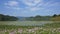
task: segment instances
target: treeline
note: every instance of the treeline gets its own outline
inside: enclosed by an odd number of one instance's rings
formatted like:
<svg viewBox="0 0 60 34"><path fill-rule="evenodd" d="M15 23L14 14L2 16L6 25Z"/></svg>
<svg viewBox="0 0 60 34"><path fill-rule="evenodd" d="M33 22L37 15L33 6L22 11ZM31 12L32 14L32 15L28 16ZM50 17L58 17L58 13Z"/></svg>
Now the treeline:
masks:
<svg viewBox="0 0 60 34"><path fill-rule="evenodd" d="M52 16L42 16L38 15L34 17L30 17L26 19L28 20L33 21L49 21L51 17Z"/></svg>
<svg viewBox="0 0 60 34"><path fill-rule="evenodd" d="M0 21L14 21L18 20L18 18L13 16L6 15L0 14Z"/></svg>
<svg viewBox="0 0 60 34"><path fill-rule="evenodd" d="M37 15L34 17L30 17L26 18L26 20L33 21L49 21L56 20L60 20L60 14L58 15L54 14L53 16L43 16ZM54 18L54 19L53 20L53 18Z"/></svg>

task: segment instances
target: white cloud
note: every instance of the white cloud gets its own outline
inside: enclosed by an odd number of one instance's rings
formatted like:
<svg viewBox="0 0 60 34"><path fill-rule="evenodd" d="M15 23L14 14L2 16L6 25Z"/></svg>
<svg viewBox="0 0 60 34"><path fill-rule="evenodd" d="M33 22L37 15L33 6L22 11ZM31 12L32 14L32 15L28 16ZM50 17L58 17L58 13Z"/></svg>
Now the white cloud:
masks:
<svg viewBox="0 0 60 34"><path fill-rule="evenodd" d="M22 2L29 6L34 6L41 2L43 0L23 0Z"/></svg>
<svg viewBox="0 0 60 34"><path fill-rule="evenodd" d="M52 3L52 1L47 2L45 3L41 0L21 0L21 2L22 2L27 5L29 5L25 8L20 8L19 3L20 2L14 1L9 1L6 3L4 4L9 7L6 8L9 8L14 9L20 11L18 10L27 11L32 11L30 12L35 11L46 10L44 9L50 10L52 9L47 9L48 8L51 6L53 6L59 3ZM41 7L40 8L40 6L41 6Z"/></svg>
<svg viewBox="0 0 60 34"><path fill-rule="evenodd" d="M38 5L36 4L40 4L41 0L21 0L24 4L29 5L25 8L20 8L19 6L19 2L15 1L9 1L5 3L6 7L11 9L20 10L22 9L24 12L24 10L29 11L27 10L32 11L36 11L41 9L34 6Z"/></svg>
<svg viewBox="0 0 60 34"><path fill-rule="evenodd" d="M5 5L10 6L18 6L19 3L16 1L7 1L9 2L5 3Z"/></svg>
<svg viewBox="0 0 60 34"><path fill-rule="evenodd" d="M15 10L13 9L17 10L20 10L21 8L19 6L19 2L15 1L9 1L4 4L6 8L11 9Z"/></svg>
<svg viewBox="0 0 60 34"><path fill-rule="evenodd" d="M37 11L41 9L43 9L36 6L40 4L41 4L42 0L19 0L22 2L26 5L28 6L24 9L22 10L29 11Z"/></svg>
<svg viewBox="0 0 60 34"><path fill-rule="evenodd" d="M40 0L20 0L26 5L28 6L25 8L25 11L37 11L41 9L43 8L37 7L37 5L42 5L42 2L44 1Z"/></svg>
<svg viewBox="0 0 60 34"><path fill-rule="evenodd" d="M17 7L12 7L6 6L7 10L8 9L18 10L18 11L22 9L23 8Z"/></svg>
<svg viewBox="0 0 60 34"><path fill-rule="evenodd" d="M37 7L33 7L29 9L31 10L29 11L36 11L41 9Z"/></svg>

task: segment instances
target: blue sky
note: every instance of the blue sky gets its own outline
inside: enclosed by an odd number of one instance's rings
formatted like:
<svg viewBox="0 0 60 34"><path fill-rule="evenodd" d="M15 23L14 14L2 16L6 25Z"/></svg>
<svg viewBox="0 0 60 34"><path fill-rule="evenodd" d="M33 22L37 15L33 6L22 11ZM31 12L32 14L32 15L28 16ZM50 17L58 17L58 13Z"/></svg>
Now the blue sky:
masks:
<svg viewBox="0 0 60 34"><path fill-rule="evenodd" d="M32 16L40 15L44 16L56 14L60 14L60 0L0 0L0 14L2 14L14 16L23 16L27 17Z"/></svg>

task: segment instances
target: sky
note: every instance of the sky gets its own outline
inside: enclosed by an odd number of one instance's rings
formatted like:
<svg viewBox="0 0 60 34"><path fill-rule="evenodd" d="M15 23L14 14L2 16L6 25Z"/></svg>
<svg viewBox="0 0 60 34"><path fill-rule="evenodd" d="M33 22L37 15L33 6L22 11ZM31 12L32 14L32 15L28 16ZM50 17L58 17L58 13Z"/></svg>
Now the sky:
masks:
<svg viewBox="0 0 60 34"><path fill-rule="evenodd" d="M0 14L8 15L13 16L22 16L26 17L39 15L43 16L47 16L50 15L50 16L54 14L60 14L60 0L0 0Z"/></svg>

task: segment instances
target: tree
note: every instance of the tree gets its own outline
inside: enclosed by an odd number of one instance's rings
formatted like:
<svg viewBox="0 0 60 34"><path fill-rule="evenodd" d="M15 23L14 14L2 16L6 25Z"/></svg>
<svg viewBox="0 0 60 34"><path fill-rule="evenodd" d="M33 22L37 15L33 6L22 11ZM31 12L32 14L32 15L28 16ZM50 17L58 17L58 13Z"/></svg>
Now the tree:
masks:
<svg viewBox="0 0 60 34"><path fill-rule="evenodd" d="M42 16L38 15L36 16L34 17L36 18L40 18Z"/></svg>
<svg viewBox="0 0 60 34"><path fill-rule="evenodd" d="M53 17L56 17L58 15L54 14Z"/></svg>

